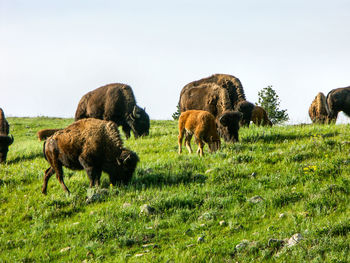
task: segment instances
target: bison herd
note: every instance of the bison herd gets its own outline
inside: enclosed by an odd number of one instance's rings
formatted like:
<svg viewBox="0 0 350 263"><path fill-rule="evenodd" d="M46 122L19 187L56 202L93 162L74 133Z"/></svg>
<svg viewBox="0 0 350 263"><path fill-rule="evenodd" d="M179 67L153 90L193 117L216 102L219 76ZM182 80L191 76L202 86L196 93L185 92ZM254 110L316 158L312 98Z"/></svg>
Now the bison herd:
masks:
<svg viewBox="0 0 350 263"><path fill-rule="evenodd" d="M50 166L45 172L42 193L46 194L48 182L51 176L55 173L63 189L69 193L68 189L63 180L63 166L75 170L85 170L90 181L90 187L99 185L102 171L107 172L111 184L126 183L130 181L138 163L139 159L136 153L124 147L118 128L121 126L126 138L130 137L131 130L135 138L149 135L150 120L146 111L137 105L135 97L130 86L123 84L116 83L100 87L82 96L78 104L75 114L75 122L63 129L44 129L37 132L38 140L45 140L43 147L44 156ZM246 100L243 87L239 79L231 75L223 74L214 74L214 75L192 82L184 86L180 93L179 106L181 113L178 124L179 131L178 140L178 153L182 153L182 142L185 138L185 145L190 153L192 153L190 141L193 136L198 147L197 153L203 157L204 143L208 144L209 152L215 152L221 147L220 137L227 142L238 142L240 125L248 127L251 121L257 125L272 126L265 109ZM309 114L313 123L335 123L339 110L350 116L350 87L331 90L326 97L322 92L317 94L309 109ZM9 125L5 118L3 110L0 108L0 163L6 161L8 149L14 140L13 136L9 136Z"/></svg>

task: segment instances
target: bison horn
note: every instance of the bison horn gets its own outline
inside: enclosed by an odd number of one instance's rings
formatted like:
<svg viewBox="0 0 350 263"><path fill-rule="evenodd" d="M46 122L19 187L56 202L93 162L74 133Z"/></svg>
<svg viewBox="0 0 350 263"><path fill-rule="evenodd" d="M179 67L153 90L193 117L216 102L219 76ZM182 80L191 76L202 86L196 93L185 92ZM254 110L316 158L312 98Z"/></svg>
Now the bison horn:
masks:
<svg viewBox="0 0 350 263"><path fill-rule="evenodd" d="M124 159L123 163L125 164L128 159L130 159L131 154L130 154Z"/></svg>
<svg viewBox="0 0 350 263"><path fill-rule="evenodd" d="M140 118L140 114L136 111L138 111L137 106L134 106L133 111L133 116L136 118Z"/></svg>

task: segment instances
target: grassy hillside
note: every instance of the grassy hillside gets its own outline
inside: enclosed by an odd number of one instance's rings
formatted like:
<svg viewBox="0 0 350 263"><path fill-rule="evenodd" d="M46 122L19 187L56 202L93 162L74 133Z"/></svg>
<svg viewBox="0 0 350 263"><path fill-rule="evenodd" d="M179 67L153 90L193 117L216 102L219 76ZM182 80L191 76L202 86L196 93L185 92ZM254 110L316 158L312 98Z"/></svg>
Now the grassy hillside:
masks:
<svg viewBox="0 0 350 263"><path fill-rule="evenodd" d="M315 125L263 128L255 127L240 129L240 143L232 144L223 143L221 151L210 155L206 145L205 156L201 158L184 150L182 155L177 154L177 121L152 121L150 136L142 139L124 141L127 147L137 152L141 160L131 184L123 187L110 187L107 174L102 176L102 189L89 189L85 172L74 172L65 168L65 181L72 194L66 195L54 175L49 182L47 197L40 193L44 171L49 166L42 155L42 143L37 140L35 134L38 129L64 127L71 123L72 119L34 118L8 118L15 141L10 148L7 164L0 165L0 262L83 262L210 262L259 262L264 261L287 262L349 262L350 204L350 125L319 126ZM295 245L288 245L288 239L299 232L303 239ZM153 208L149 213L141 211L141 206L146 204Z"/></svg>

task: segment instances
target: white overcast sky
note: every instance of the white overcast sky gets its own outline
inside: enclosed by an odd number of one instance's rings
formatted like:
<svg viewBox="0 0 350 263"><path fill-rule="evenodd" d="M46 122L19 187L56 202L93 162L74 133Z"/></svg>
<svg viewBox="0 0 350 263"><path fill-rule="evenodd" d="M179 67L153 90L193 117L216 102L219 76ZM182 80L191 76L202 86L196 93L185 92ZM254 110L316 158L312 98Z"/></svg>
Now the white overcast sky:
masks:
<svg viewBox="0 0 350 263"><path fill-rule="evenodd" d="M346 0L230 0L159 1L70 0L51 1L45 0L0 0L0 106L4 109L6 116L40 116L73 117L79 100L87 92L105 84L116 82L129 84L133 89L139 106L144 107L152 119L171 119L171 114L175 111L181 89L187 83L215 73L232 74L241 80L248 100L255 103L258 99L258 91L271 84L280 97L282 109L287 109L292 123L309 122L308 108L319 90L327 94L332 88L350 86L350 1Z"/></svg>

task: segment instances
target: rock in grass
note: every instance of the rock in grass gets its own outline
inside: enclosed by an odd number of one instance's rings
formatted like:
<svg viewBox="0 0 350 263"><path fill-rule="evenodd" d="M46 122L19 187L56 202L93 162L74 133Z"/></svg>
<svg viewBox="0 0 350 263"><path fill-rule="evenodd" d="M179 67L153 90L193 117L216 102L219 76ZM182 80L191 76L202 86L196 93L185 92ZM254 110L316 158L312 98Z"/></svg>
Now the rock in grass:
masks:
<svg viewBox="0 0 350 263"><path fill-rule="evenodd" d="M60 253L63 253L68 251L71 250L71 247L65 247L67 248L62 248L60 251Z"/></svg>
<svg viewBox="0 0 350 263"><path fill-rule="evenodd" d="M303 240L303 236L299 233L294 234L289 240L288 238L287 245L289 247L290 247L294 246L302 240Z"/></svg>
<svg viewBox="0 0 350 263"><path fill-rule="evenodd" d="M226 221L223 220L219 222L219 225L222 226L226 226L227 225Z"/></svg>
<svg viewBox="0 0 350 263"><path fill-rule="evenodd" d="M248 201L252 203L259 203L265 200L260 196L258 195L256 196L255 196L249 199Z"/></svg>
<svg viewBox="0 0 350 263"><path fill-rule="evenodd" d="M110 192L106 189L93 188L89 188L87 191L87 197L86 202L87 204L95 202L103 201L105 198L109 193Z"/></svg>
<svg viewBox="0 0 350 263"><path fill-rule="evenodd" d="M248 246L250 243L248 240L242 240L240 243L235 246L236 250L241 250Z"/></svg>
<svg viewBox="0 0 350 263"><path fill-rule="evenodd" d="M198 236L197 242L199 243L204 242L204 238L205 237L201 236L199 238Z"/></svg>
<svg viewBox="0 0 350 263"><path fill-rule="evenodd" d="M140 214L146 215L150 215L154 213L155 211L155 209L147 204L145 204L141 206L140 209Z"/></svg>

